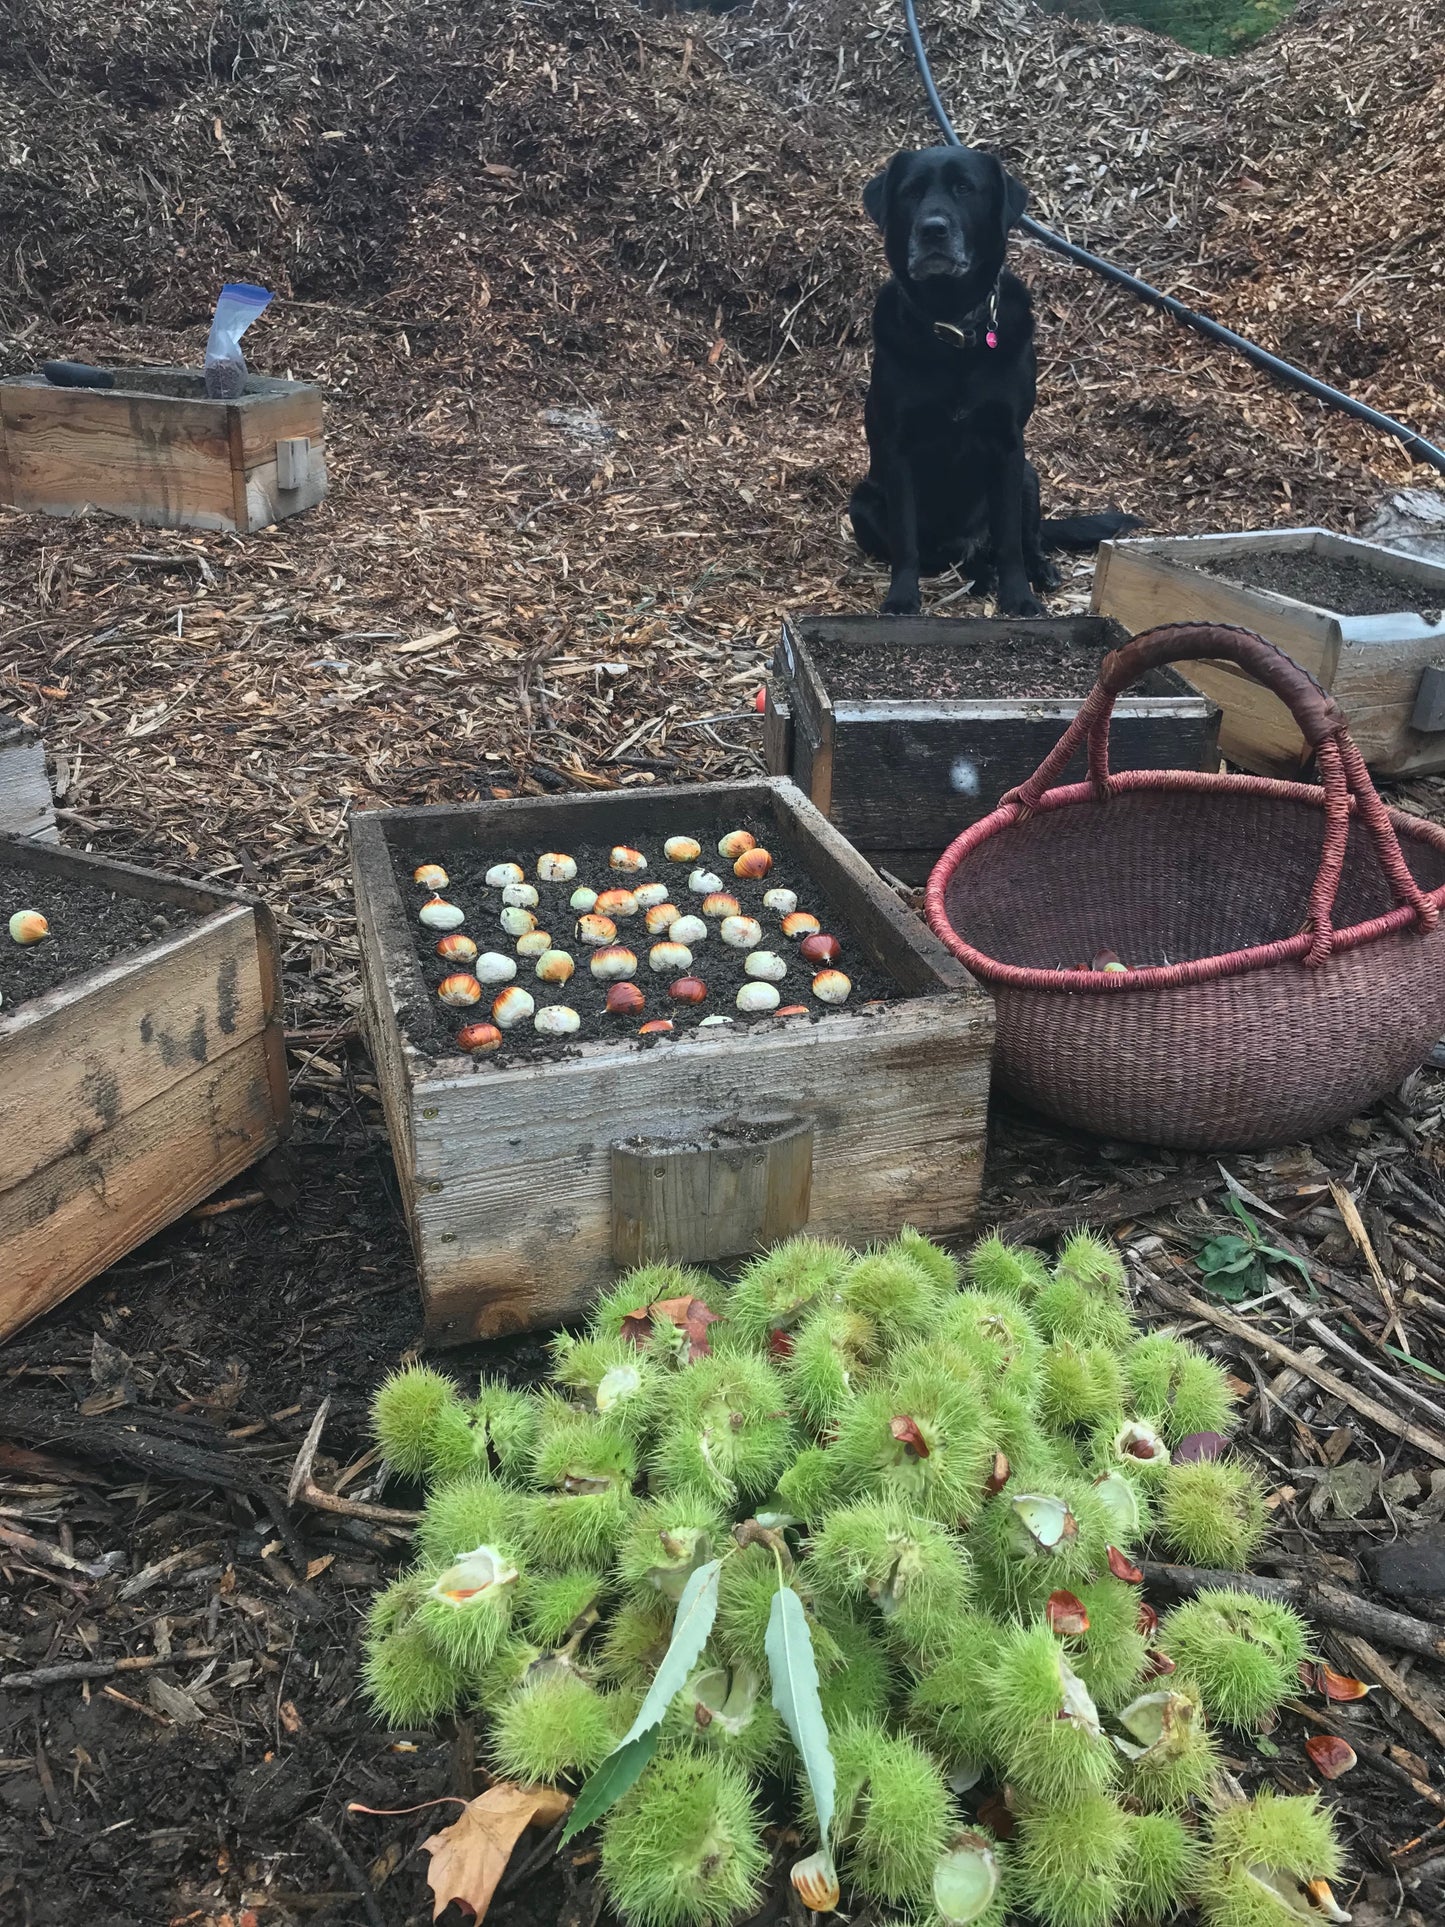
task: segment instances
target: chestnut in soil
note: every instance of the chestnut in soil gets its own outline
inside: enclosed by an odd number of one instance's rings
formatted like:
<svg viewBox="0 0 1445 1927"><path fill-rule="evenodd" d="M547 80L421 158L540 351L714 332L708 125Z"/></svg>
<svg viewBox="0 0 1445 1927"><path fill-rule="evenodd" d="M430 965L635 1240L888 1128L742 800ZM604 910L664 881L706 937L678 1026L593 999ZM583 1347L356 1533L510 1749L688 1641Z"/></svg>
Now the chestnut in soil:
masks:
<svg viewBox="0 0 1445 1927"><path fill-rule="evenodd" d="M498 1049L503 1041L502 1032L493 1023L477 1022L462 1027L456 1034L456 1042L462 1050L477 1055L488 1054Z"/></svg>
<svg viewBox="0 0 1445 1927"><path fill-rule="evenodd" d="M635 1015L645 1009L646 999L644 993L634 982L622 980L611 983L606 993L605 1007L608 1012L615 1015Z"/></svg>
<svg viewBox="0 0 1445 1927"><path fill-rule="evenodd" d="M692 1005L700 1004L706 999L707 991L705 983L695 976L683 976L669 986L669 995L677 1002Z"/></svg>
<svg viewBox="0 0 1445 1927"><path fill-rule="evenodd" d="M799 952L802 958L812 963L829 964L836 962L841 954L841 946L836 938L828 934L819 932L805 936L799 946Z"/></svg>

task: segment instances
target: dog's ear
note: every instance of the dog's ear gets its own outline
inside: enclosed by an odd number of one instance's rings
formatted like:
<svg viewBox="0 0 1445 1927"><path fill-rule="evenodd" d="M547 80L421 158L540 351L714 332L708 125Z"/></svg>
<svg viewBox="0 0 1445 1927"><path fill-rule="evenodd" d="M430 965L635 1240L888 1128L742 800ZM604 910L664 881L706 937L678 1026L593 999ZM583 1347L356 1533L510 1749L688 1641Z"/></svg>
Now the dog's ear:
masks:
<svg viewBox="0 0 1445 1927"><path fill-rule="evenodd" d="M878 172L865 185L862 198L865 211L880 231L884 231L886 227L889 174L891 170L891 161L889 166Z"/></svg>
<svg viewBox="0 0 1445 1927"><path fill-rule="evenodd" d="M1028 190L1024 184L1000 165L1003 189L1003 225L1005 234L1020 222L1029 204L1030 196Z"/></svg>

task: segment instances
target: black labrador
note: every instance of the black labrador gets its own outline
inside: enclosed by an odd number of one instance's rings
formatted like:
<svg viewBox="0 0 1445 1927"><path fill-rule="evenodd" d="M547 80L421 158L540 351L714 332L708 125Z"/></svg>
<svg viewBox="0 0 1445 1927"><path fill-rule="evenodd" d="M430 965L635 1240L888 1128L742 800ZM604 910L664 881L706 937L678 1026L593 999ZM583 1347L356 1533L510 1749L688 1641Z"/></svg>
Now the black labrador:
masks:
<svg viewBox="0 0 1445 1927"><path fill-rule="evenodd" d="M1055 587L1060 577L1044 552L1051 547L1089 548L1139 523L1135 517L1113 514L1042 521L1038 475L1024 455L1024 431L1037 397L1033 311L1028 289L1005 266L1008 235L1028 206L1028 190L992 156L964 146L899 152L864 188L864 208L881 230L891 275L877 297L873 318L873 364L864 414L871 466L849 501L852 526L861 549L892 567L884 613L910 614L920 610L920 577L958 567L973 577L978 593L994 585L1001 613L1042 615L1033 589Z"/></svg>

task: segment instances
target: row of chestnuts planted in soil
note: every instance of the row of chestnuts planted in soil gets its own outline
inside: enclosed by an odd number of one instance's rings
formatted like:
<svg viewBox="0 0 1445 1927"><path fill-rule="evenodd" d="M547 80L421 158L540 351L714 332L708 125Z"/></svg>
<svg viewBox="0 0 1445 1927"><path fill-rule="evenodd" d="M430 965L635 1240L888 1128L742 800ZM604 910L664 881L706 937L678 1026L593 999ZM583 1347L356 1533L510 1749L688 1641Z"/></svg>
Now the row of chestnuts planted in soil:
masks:
<svg viewBox="0 0 1445 1927"><path fill-rule="evenodd" d="M576 884L578 862L563 852L545 852L535 859L532 882L520 861L498 861L484 873L497 933L490 945L467 932L468 911L445 896L451 877L438 862L421 863L412 881L429 894L417 913L422 926L437 934L436 955L449 970L436 989L442 1004L461 1013L488 1004L489 1017L464 1023L455 1036L458 1047L476 1056L500 1049L506 1032L528 1024L543 1037L564 1038L580 1032L583 1018L568 1002L538 1002L548 990L561 990L581 968L605 989L605 1012L619 1020L644 1016L648 999L637 978L665 985L670 1007L704 1007L711 996L695 952L712 938L743 955L746 980L736 991L734 1007L744 1017L809 1015L807 1003L785 1003L778 987L789 975L788 957L769 945L781 941L811 973L810 994L818 1005L841 1006L852 993L852 981L839 966L843 947L786 887L766 890L761 907L777 919L777 938L769 938L760 920L746 914L693 836L669 836L662 847L669 882L648 879L648 857L630 845L615 845L608 856L611 878L602 890L578 882L567 900L573 948L540 925L538 884ZM736 829L720 837L715 853L739 881L763 882L774 861L749 830ZM654 1037L674 1030L672 1016L641 1022L637 1034ZM733 1016L717 1013L701 1016L700 1027L731 1025ZM526 973L540 986L535 993L517 979Z"/></svg>

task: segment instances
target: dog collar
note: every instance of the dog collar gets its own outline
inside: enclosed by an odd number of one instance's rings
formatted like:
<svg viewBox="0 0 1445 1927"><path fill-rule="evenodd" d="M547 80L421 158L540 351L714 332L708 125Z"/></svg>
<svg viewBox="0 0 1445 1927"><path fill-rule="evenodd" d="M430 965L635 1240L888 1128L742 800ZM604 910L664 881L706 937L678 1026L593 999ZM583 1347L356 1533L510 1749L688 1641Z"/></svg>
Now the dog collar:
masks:
<svg viewBox="0 0 1445 1927"><path fill-rule="evenodd" d="M932 329L938 338L956 341L961 347L972 348L979 344L980 327L977 321L968 326L962 326L935 319ZM986 323L982 330L984 343L990 350L998 347L997 331L999 291L996 281L986 305ZM975 317L981 310L974 310Z"/></svg>

